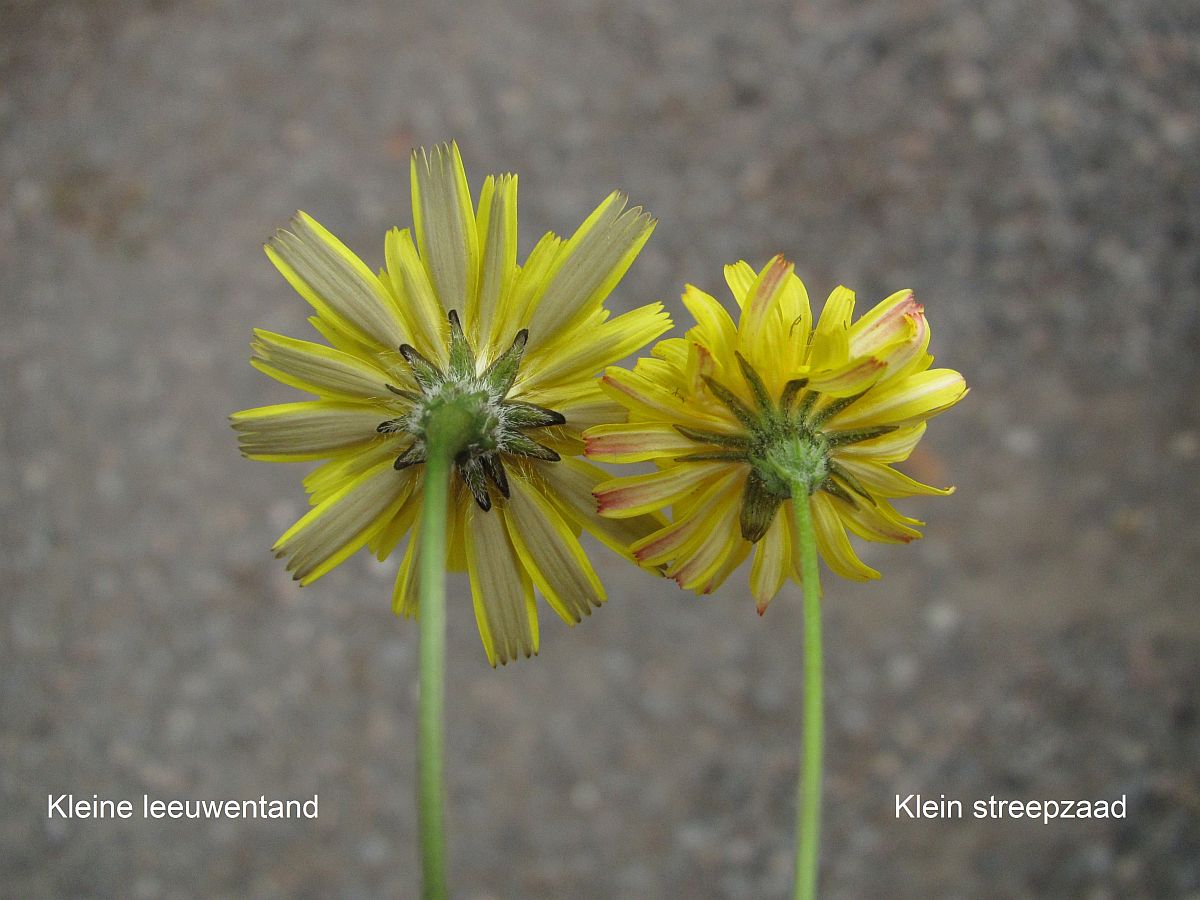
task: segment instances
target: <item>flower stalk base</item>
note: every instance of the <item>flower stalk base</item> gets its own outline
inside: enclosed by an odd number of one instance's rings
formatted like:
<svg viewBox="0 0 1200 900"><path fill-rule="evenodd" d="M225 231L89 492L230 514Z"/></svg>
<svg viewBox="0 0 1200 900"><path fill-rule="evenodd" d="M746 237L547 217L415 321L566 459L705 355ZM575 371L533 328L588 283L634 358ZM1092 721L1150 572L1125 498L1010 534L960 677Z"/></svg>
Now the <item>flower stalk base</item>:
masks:
<svg viewBox="0 0 1200 900"><path fill-rule="evenodd" d="M420 621L419 664L418 802L418 813L422 870L422 895L425 900L444 900L447 896L445 837L445 795L443 771L444 749L445 590L446 529L451 470L455 458L471 441L478 429L478 416L469 404L444 402L431 411L425 424L427 447L423 513L419 537Z"/></svg>
<svg viewBox="0 0 1200 900"><path fill-rule="evenodd" d="M796 536L801 562L804 616L804 683L802 751L798 783L795 899L812 900L816 895L818 873L823 757L823 656L821 630L821 595L816 544L809 496L811 481L799 476L791 484Z"/></svg>

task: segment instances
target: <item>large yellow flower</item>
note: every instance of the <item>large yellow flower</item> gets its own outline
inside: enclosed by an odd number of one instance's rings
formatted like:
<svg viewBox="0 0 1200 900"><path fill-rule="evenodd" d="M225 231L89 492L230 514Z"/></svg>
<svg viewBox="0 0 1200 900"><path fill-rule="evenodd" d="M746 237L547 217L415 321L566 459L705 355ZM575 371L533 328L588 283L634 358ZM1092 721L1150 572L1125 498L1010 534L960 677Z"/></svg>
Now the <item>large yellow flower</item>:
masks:
<svg viewBox="0 0 1200 900"><path fill-rule="evenodd" d="M854 293L841 286L830 295L814 329L807 292L790 263L778 255L757 274L745 261L725 268L726 280L742 311L737 325L717 300L689 284L682 299L698 323L682 338L663 339L632 371L610 367L602 380L609 394L629 409L629 422L592 427L586 435L588 456L605 462L655 461L658 472L607 481L596 489L602 516L633 517L672 507L672 523L631 545L637 561L661 567L682 586L705 594L721 584L757 544L750 579L760 615L791 572L800 577L791 524L793 472L806 471L819 552L833 572L858 581L880 577L853 551L845 530L872 541L907 542L921 535L912 527L923 523L896 512L890 498L951 492L919 483L890 466L907 458L925 431L925 421L960 400L968 392L961 374L948 369L930 369L929 330L921 307L907 290L890 296L852 324Z"/></svg>
<svg viewBox="0 0 1200 900"><path fill-rule="evenodd" d="M309 321L329 345L257 330L252 365L265 373L318 399L242 411L230 417L246 457L271 461L327 460L304 479L312 507L274 546L302 585L321 577L365 544L383 561L420 518L423 491L424 425L432 411L450 401L473 412L477 437L454 461L447 543L449 568L469 572L476 619L491 664L537 653L539 638L533 588L571 625L605 600L605 593L577 538L583 528L619 551L663 522L649 515L622 522L598 518L591 490L608 476L580 458L584 428L624 418L624 409L602 393L595 376L606 366L634 352L671 327L660 303L612 318L603 304L653 231L654 221L616 192L603 201L568 241L546 233L521 267L517 262L517 176L488 176L475 210L457 146L443 146L411 158L413 229L390 230L385 241L386 268L377 275L310 216L300 213L265 246L270 260L317 312ZM393 609L411 617L418 608L415 528L395 582Z"/></svg>

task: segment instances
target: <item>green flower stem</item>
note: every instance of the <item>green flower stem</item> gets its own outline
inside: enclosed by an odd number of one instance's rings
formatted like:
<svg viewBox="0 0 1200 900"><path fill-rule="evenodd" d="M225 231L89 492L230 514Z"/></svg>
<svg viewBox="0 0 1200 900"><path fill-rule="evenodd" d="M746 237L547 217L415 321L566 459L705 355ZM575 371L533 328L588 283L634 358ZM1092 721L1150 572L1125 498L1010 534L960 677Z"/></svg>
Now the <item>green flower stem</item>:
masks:
<svg viewBox="0 0 1200 900"><path fill-rule="evenodd" d="M418 813L422 869L422 896L427 900L444 900L447 896L445 835L445 795L443 773L444 733L443 721L445 654L445 581L446 539L450 475L454 457L469 441L475 418L460 406L450 403L433 410L425 426L427 453L424 477L424 500L419 541L419 589L420 597L418 770Z"/></svg>
<svg viewBox="0 0 1200 900"><path fill-rule="evenodd" d="M805 479L792 480L791 489L797 545L800 553L804 611L804 674L803 747L797 799L796 872L794 897L798 900L812 900L816 895L819 853L823 756L823 654L822 650L819 570L809 493L809 482Z"/></svg>

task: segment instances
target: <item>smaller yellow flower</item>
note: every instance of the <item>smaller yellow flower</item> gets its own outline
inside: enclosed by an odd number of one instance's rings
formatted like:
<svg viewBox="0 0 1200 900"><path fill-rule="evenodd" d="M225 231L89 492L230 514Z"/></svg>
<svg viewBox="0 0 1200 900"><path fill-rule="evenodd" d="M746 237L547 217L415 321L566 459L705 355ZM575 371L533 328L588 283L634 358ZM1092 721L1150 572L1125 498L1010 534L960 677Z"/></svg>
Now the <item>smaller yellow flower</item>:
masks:
<svg viewBox="0 0 1200 900"><path fill-rule="evenodd" d="M688 284L682 300L698 323L684 337L663 340L630 371L610 366L601 382L609 394L629 409L629 422L592 427L585 433L587 456L605 462L655 461L658 472L609 480L594 490L602 515L614 518L642 515L671 507L673 522L631 545L635 558L644 565L661 567L684 588L707 594L721 584L757 545L750 578L760 615L790 574L801 580L790 511L795 471L805 472L819 552L833 572L858 581L879 578L853 551L845 530L871 541L908 542L921 536L913 526L924 524L899 513L888 500L920 494L948 494L954 489L925 486L890 466L907 459L926 429L925 421L955 404L968 392L963 377L955 370L930 368L929 331L922 307L908 290L894 293L852 324L854 293L843 286L832 291L814 328L807 292L788 261L777 255L758 274L744 261L725 268L726 280L742 311L737 325L714 297Z"/></svg>

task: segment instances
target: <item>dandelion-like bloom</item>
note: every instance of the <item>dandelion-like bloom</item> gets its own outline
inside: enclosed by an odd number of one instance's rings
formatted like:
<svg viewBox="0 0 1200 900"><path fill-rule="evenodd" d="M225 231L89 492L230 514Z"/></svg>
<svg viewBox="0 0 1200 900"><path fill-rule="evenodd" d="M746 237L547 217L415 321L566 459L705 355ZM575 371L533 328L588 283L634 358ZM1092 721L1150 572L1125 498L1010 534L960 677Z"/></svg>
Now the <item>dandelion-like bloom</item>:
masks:
<svg viewBox="0 0 1200 900"><path fill-rule="evenodd" d="M726 280L742 311L737 325L716 299L689 284L682 300L698 323L684 337L663 340L630 371L612 366L601 379L609 394L629 409L629 422L595 427L587 433L587 456L606 462L655 461L658 472L607 481L596 489L602 516L639 516L671 506L673 522L631 545L637 561L661 567L683 587L705 594L720 585L757 544L750 580L760 615L790 574L802 578L792 530L793 489L799 472L807 485L819 552L833 572L858 581L880 577L854 553L845 530L871 541L907 542L920 536L913 526L924 524L901 514L889 502L891 498L951 492L919 483L890 466L907 458L925 431L926 420L956 403L968 392L961 374L948 369L930 369L929 330L922 307L908 290L891 295L852 324L854 293L840 286L831 293L814 328L807 293L791 264L778 255L757 274L745 261L725 268Z"/></svg>
<svg viewBox="0 0 1200 900"><path fill-rule="evenodd" d="M449 404L465 412L470 441L454 458L447 533L448 568L468 571L478 628L491 664L537 653L539 636L533 586L562 618L573 625L605 600L604 590L577 538L582 528L619 551L662 522L651 515L620 522L597 517L591 490L608 475L580 458L584 428L624 418L624 409L603 394L595 377L604 367L640 349L671 326L660 303L612 318L603 303L634 260L656 223L617 192L605 199L568 241L546 233L520 267L517 262L517 176L488 176L475 209L457 146L441 146L410 161L414 229L391 229L385 240L386 268L377 275L315 220L301 212L265 246L268 257L317 313L308 320L328 344L303 341L257 329L252 366L318 399L242 411L230 417L246 457L270 461L327 460L304 479L312 509L282 535L274 547L301 584L312 583L364 545L384 560L412 529L392 596L395 611L410 617L418 610L417 533L422 507L427 422Z"/></svg>

